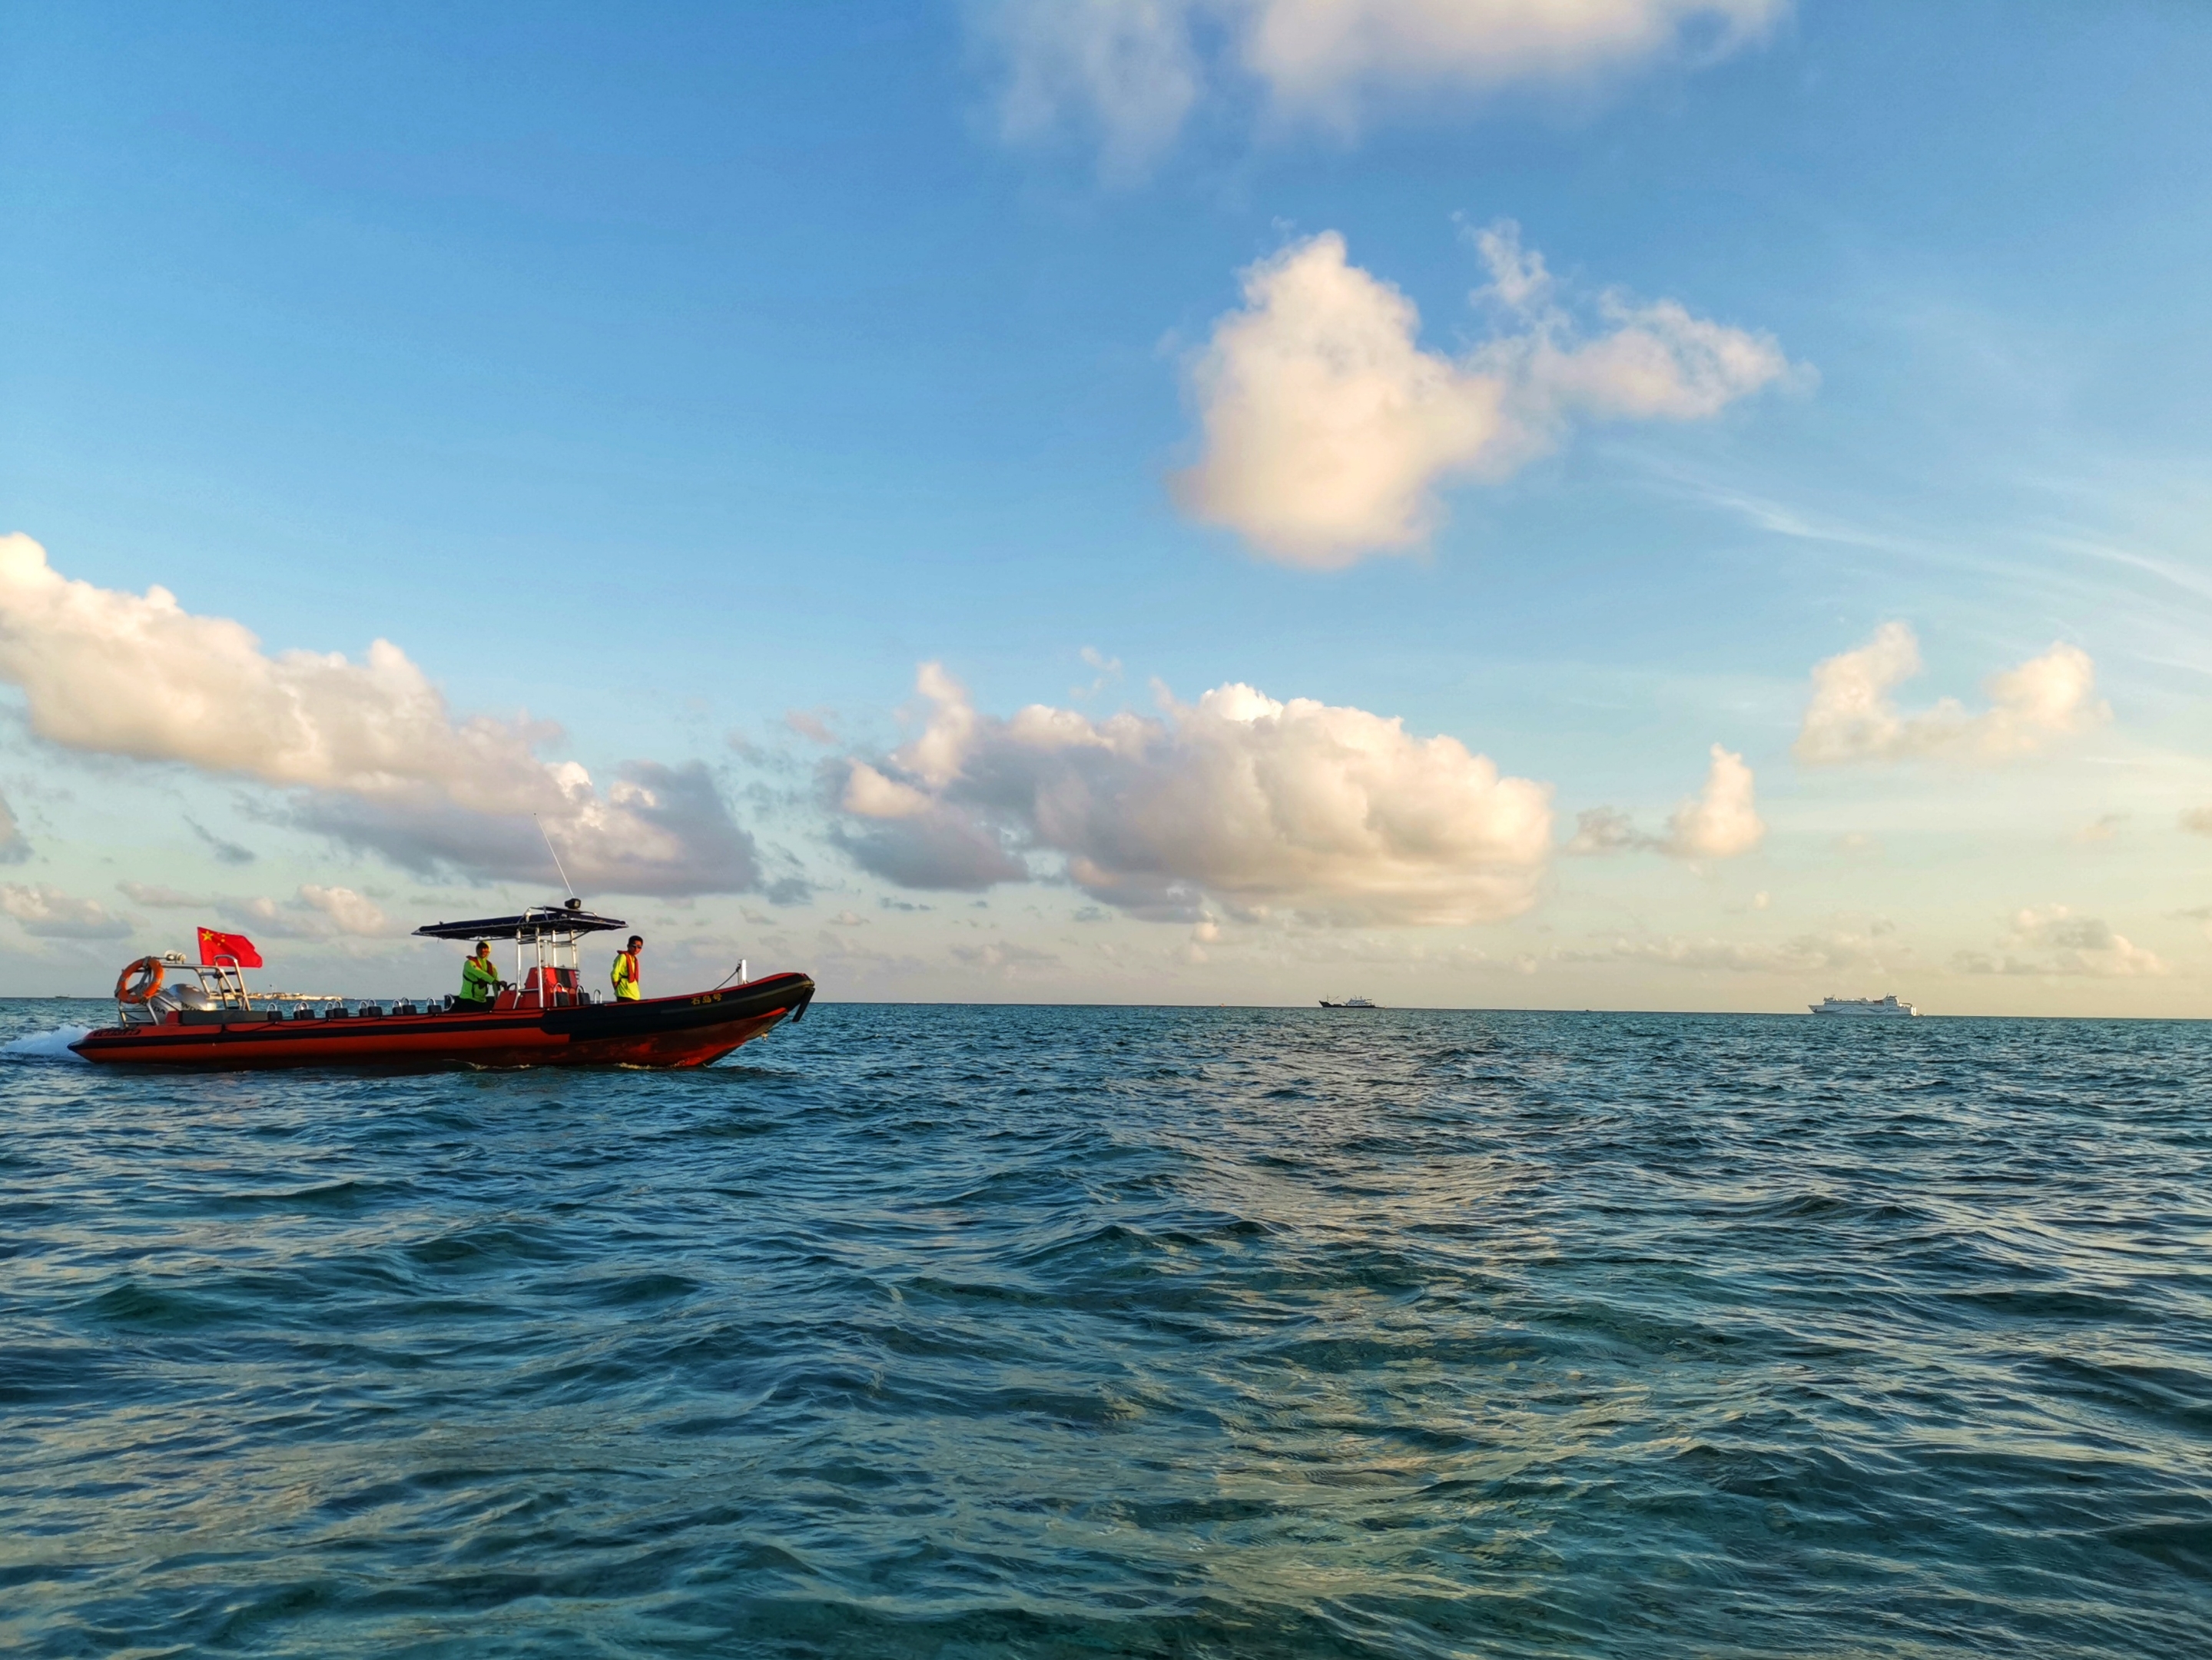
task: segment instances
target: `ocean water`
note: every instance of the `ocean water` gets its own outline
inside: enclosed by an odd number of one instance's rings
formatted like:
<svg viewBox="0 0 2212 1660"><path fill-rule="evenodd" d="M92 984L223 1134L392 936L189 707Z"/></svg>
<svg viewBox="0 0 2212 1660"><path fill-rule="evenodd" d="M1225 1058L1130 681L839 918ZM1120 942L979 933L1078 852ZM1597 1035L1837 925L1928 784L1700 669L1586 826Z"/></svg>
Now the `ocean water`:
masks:
<svg viewBox="0 0 2212 1660"><path fill-rule="evenodd" d="M102 1006L0 1004L0 1650L31 1656L234 1654L319 1656L2191 1656L2212 1650L2212 1027L2194 1025L1181 1009L817 1006L807 1020L698 1073L125 1076L64 1058L52 1032Z"/></svg>

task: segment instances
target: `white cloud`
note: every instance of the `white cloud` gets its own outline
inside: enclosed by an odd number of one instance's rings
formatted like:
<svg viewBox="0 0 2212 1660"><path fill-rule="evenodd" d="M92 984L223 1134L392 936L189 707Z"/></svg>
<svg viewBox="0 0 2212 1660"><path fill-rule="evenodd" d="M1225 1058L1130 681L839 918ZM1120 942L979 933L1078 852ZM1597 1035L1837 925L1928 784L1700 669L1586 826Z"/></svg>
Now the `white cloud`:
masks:
<svg viewBox="0 0 2212 1660"><path fill-rule="evenodd" d="M23 836L12 811L4 798L0 798L0 864L22 863L30 856L31 848L27 841Z"/></svg>
<svg viewBox="0 0 2212 1660"><path fill-rule="evenodd" d="M1964 973L2021 976L2072 976L2125 978L2164 976L2169 970L2154 952L2133 944L2101 919L2077 915L2063 904L2022 909L2014 915L2004 948L1997 953L1961 952L1954 965Z"/></svg>
<svg viewBox="0 0 2212 1660"><path fill-rule="evenodd" d="M1024 971L1060 966L1060 958L1055 954L1034 949L1009 941L987 943L981 946L959 946L950 948L952 958L970 967L996 971L1002 978L1011 981L1024 978Z"/></svg>
<svg viewBox="0 0 2212 1660"><path fill-rule="evenodd" d="M295 900L282 903L267 896L222 900L216 907L220 919L227 928L244 932L263 943L270 939L311 939L328 937L332 931L327 921Z"/></svg>
<svg viewBox="0 0 2212 1660"><path fill-rule="evenodd" d="M1510 222L1477 237L1492 280L1477 296L1502 319L1498 333L1459 360L1418 345L1419 313L1405 295L1349 262L1343 237L1327 231L1256 265L1243 273L1244 307L1222 318L1190 374L1205 442L1200 461L1173 480L1179 502L1194 518L1232 529L1267 557L1311 569L1342 568L1372 552L1410 550L1425 541L1442 514L1437 491L1455 477L1503 477L1558 443L1577 419L1703 419L1791 370L1774 340L1695 318L1671 300L1643 305L1611 294L1599 302L1602 331L1586 338L1559 303L1540 257L1522 250Z"/></svg>
<svg viewBox="0 0 2212 1660"><path fill-rule="evenodd" d="M1715 743L1711 747L1709 774L1702 793L1680 803L1669 820L1665 849L1675 856L1688 859L1726 859L1749 852L1762 841L1766 828L1755 812L1753 771L1738 755Z"/></svg>
<svg viewBox="0 0 2212 1660"><path fill-rule="evenodd" d="M2111 720L2110 706L2096 697L2094 660L2080 648L2063 642L1986 682L1990 708L1973 714L1955 700L1945 697L1919 714L1901 714L1889 695L1894 687L1922 672L1918 643L1911 628L1899 621L1883 624L1864 645L1822 661L1813 671L1813 690L1794 750L1799 760L1814 763L1888 761L1917 757L1996 762L2022 757Z"/></svg>
<svg viewBox="0 0 2212 1660"><path fill-rule="evenodd" d="M1004 55L1009 72L1000 111L1005 136L1018 140L1033 139L1073 119L1096 129L1104 170L1112 176L1126 176L1139 170L1174 137L1199 94L1202 73L1190 29L1192 0L1003 0L976 8L982 31Z"/></svg>
<svg viewBox="0 0 2212 1660"><path fill-rule="evenodd" d="M49 885L0 884L0 911L16 921L26 933L37 937L93 940L120 939L131 934L132 927L129 922L112 915L96 901L71 897Z"/></svg>
<svg viewBox="0 0 2212 1660"><path fill-rule="evenodd" d="M637 760L624 763L616 781L601 794L584 769L570 762L546 766L567 793L562 809L542 812L537 823L523 813L480 813L438 799L379 800L324 793L310 794L295 803L289 821L427 875L448 869L470 874L556 881L538 823L550 835L569 879L581 891L668 896L757 891L779 901L805 885L763 882L753 838L734 821L710 770L698 761L675 766Z"/></svg>
<svg viewBox="0 0 2212 1660"><path fill-rule="evenodd" d="M224 928L241 932L264 945L271 939L297 940L327 940L356 932L343 926L320 905L304 897L309 890L303 887L296 897L284 901L264 896L220 898L210 905ZM362 931L371 935L398 931L388 927Z"/></svg>
<svg viewBox="0 0 2212 1660"><path fill-rule="evenodd" d="M1679 46L1687 30L1703 26L1713 45L1731 45L1756 35L1784 9L1784 0L1257 0L1243 46L1244 60L1283 104L1343 119L1357 98L1422 83L1480 90L1517 82L1568 82L1650 58Z"/></svg>
<svg viewBox="0 0 2212 1660"><path fill-rule="evenodd" d="M933 663L917 678L931 711L923 732L882 764L851 762L844 782L845 846L866 869L910 886L975 889L1031 876L1029 854L1058 854L1066 877L1091 896L1141 915L1200 921L1209 897L1241 914L1278 904L1328 922L1457 923L1512 915L1532 904L1550 848L1549 787L1507 776L1451 737L1413 738L1397 720L1302 699L1278 702L1246 685L1226 684L1152 719L1125 713L1097 721L1078 712L1032 704L1006 721L978 714L958 684Z"/></svg>
<svg viewBox="0 0 2212 1660"><path fill-rule="evenodd" d="M325 917L337 933L360 937L379 937L400 933L374 903L347 887L302 885L298 891L301 901Z"/></svg>
<svg viewBox="0 0 2212 1660"><path fill-rule="evenodd" d="M1685 860L1733 858L1757 848L1766 830L1755 809L1753 772L1741 756L1717 744L1711 745L1708 775L1699 794L1680 801L1662 836L1639 831L1629 815L1606 806L1578 812L1576 833L1566 846L1569 854L1586 855L1637 850L1658 851Z"/></svg>
<svg viewBox="0 0 2212 1660"><path fill-rule="evenodd" d="M759 884L751 839L734 824L704 767L634 763L604 792L577 763L540 762L533 747L558 735L550 723L452 716L442 694L396 645L376 640L363 661L298 650L270 656L239 623L185 612L168 590L155 586L143 596L63 578L28 537L0 536L0 678L22 689L31 729L45 739L70 748L151 762L173 762L295 792L292 821L424 871L443 867L477 875L553 879L533 814L553 836L573 879L599 890L636 893L735 892Z"/></svg>
<svg viewBox="0 0 2212 1660"><path fill-rule="evenodd" d="M932 798L923 790L892 779L866 763L853 762L841 802L845 812L873 819L911 818L927 814L933 805Z"/></svg>
<svg viewBox="0 0 2212 1660"><path fill-rule="evenodd" d="M1007 63L1001 118L1008 137L1026 139L1066 125L1090 129L1099 138L1109 173L1133 172L1170 143L1200 98L1210 92L1255 87L1278 119L1315 119L1344 131L1377 105L1401 106L1409 94L1480 94L1516 84L1576 85L1687 49L1707 59L1758 36L1786 9L1786 0L996 0L975 9L981 32Z"/></svg>
<svg viewBox="0 0 2212 1660"><path fill-rule="evenodd" d="M1120 659L1109 656L1093 647L1086 645L1080 648L1079 655L1082 661L1098 673L1088 686L1070 687L1070 696L1077 698L1096 696L1121 678L1123 666Z"/></svg>
<svg viewBox="0 0 2212 1660"><path fill-rule="evenodd" d="M1559 960L1572 963L1617 962L1689 970L1798 976L1816 973L1866 970L1880 971L1883 966L1871 935L1840 933L1803 934L1777 942L1695 939L1676 937L1637 939L1623 936L1601 946L1559 952Z"/></svg>
<svg viewBox="0 0 2212 1660"><path fill-rule="evenodd" d="M303 885L293 900L281 902L266 897L240 897L184 892L162 885L127 880L118 883L118 890L136 903L156 909L198 910L216 915L232 926L278 938L391 937L404 933L373 901L348 887Z"/></svg>

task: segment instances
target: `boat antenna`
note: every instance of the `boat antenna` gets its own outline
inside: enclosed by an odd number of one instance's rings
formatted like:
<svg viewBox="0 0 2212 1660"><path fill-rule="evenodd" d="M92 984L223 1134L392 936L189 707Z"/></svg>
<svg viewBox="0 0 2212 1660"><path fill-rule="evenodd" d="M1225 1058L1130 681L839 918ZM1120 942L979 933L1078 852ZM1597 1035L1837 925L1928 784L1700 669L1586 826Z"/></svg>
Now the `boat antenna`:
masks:
<svg viewBox="0 0 2212 1660"><path fill-rule="evenodd" d="M577 897L575 891L567 878L557 852L538 815L533 812L532 816L540 831L568 896L572 900Z"/></svg>

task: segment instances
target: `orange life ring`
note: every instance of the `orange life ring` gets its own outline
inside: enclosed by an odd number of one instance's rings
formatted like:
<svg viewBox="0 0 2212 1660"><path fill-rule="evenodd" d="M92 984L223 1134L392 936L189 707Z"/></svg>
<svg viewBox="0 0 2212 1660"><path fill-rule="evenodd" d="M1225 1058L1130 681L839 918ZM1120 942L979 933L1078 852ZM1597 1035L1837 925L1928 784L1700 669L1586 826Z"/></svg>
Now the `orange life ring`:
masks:
<svg viewBox="0 0 2212 1660"><path fill-rule="evenodd" d="M147 1003L161 989L165 976L164 964L159 958L148 956L128 964L118 976L114 994L117 1001L129 1006ZM137 985L131 983L134 974L139 976Z"/></svg>

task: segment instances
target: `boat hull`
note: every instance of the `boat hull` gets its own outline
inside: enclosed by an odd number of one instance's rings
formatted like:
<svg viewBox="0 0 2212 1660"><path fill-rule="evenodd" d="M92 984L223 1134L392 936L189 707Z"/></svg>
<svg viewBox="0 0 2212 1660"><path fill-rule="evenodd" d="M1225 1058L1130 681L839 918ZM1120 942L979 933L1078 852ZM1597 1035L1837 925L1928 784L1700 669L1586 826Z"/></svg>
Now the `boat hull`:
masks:
<svg viewBox="0 0 2212 1660"><path fill-rule="evenodd" d="M70 1047L86 1060L101 1064L210 1070L319 1067L426 1072L453 1067L603 1067L681 1068L708 1065L787 1019L802 1017L815 992L814 982L803 974L785 974L721 990L659 999L568 1006L294 1020L257 1016L218 1023L100 1028Z"/></svg>

